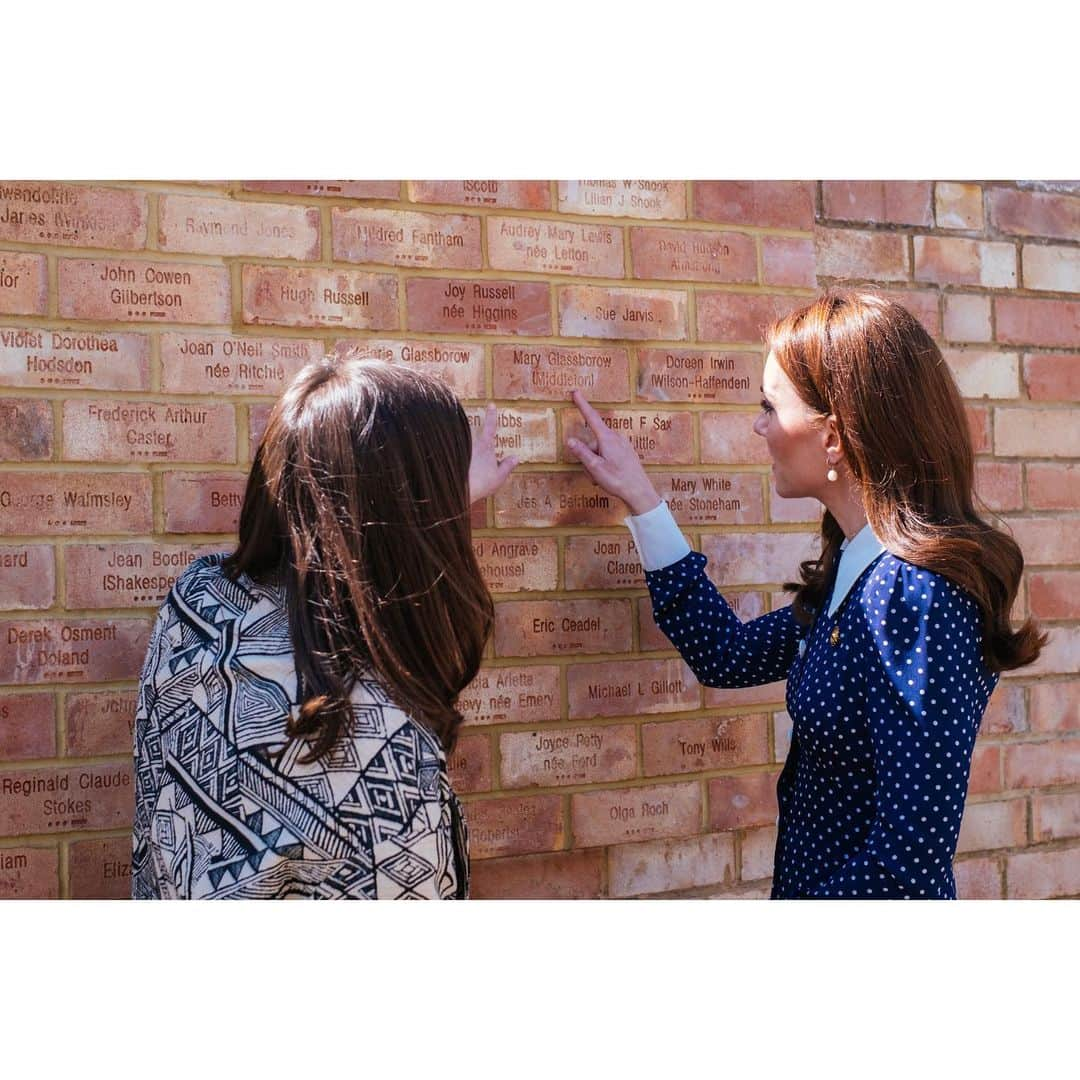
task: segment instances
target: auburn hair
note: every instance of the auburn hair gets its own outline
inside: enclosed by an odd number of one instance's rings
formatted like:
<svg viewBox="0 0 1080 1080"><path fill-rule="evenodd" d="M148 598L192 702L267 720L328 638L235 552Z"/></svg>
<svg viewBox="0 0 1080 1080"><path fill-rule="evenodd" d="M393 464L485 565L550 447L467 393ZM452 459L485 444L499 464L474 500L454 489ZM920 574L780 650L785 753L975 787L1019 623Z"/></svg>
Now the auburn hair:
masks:
<svg viewBox="0 0 1080 1080"><path fill-rule="evenodd" d="M887 550L910 563L943 575L972 595L982 613L984 660L991 671L1011 670L1035 661L1047 639L1030 618L1014 631L1009 620L1024 566L1020 548L1010 536L981 518L974 507L974 450L960 393L936 343L920 323L904 306L871 292L831 291L773 323L766 332L767 345L805 403L823 418L834 415L848 466L861 493L868 523ZM808 624L826 600L824 593L845 534L827 509L821 524L821 557L801 563L801 582L784 585L794 593L794 614L799 623Z"/></svg>

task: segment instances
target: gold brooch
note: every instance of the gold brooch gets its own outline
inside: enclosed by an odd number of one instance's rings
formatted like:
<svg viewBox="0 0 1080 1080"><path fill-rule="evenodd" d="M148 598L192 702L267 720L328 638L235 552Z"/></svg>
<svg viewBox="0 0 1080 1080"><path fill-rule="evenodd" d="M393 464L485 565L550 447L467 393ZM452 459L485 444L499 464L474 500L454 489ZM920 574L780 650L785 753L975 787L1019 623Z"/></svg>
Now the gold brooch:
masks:
<svg viewBox="0 0 1080 1080"><path fill-rule="evenodd" d="M839 644L840 638L840 634L839 625L833 627L829 637L829 642L830 646L835 647Z"/></svg>

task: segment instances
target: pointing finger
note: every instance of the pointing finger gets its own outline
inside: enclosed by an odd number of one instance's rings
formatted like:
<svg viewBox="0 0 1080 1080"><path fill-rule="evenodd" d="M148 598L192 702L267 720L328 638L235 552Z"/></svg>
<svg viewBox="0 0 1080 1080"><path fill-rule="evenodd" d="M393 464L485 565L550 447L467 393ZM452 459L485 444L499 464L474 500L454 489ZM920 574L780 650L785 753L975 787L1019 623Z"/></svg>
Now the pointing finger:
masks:
<svg viewBox="0 0 1080 1080"><path fill-rule="evenodd" d="M596 436L598 441L606 437L610 430L600 415L578 390L574 390L571 395L588 426Z"/></svg>
<svg viewBox="0 0 1080 1080"><path fill-rule="evenodd" d="M485 445L494 445L497 429L497 408L494 403L489 403L485 410L480 438L480 442Z"/></svg>

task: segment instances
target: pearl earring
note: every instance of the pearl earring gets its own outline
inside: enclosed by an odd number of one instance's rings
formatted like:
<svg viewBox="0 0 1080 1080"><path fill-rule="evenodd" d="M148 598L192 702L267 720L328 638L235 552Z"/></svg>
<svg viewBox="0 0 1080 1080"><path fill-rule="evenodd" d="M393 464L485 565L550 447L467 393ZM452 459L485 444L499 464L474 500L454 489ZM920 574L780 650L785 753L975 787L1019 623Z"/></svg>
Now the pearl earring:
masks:
<svg viewBox="0 0 1080 1080"><path fill-rule="evenodd" d="M834 464L831 460L827 459L827 464L830 466L827 472L827 481L834 482L838 480L838 474L834 466Z"/></svg>

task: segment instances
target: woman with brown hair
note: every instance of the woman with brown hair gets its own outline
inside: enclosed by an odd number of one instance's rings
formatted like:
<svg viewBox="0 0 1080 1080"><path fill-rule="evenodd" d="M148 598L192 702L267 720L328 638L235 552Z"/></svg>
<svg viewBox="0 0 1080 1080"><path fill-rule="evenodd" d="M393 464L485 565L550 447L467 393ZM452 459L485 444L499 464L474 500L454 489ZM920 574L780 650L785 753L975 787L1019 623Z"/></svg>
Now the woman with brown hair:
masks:
<svg viewBox="0 0 1080 1080"><path fill-rule="evenodd" d="M250 470L235 553L199 558L180 576L158 615L140 682L135 727L136 804L132 872L133 897L266 898L454 898L468 895L468 851L461 810L447 778L446 760L462 720L455 703L477 672L493 620L493 605L472 548L469 504L496 491L517 462L495 459L496 409L490 405L474 447L467 417L453 393L437 379L379 360L327 358L305 366L275 405Z"/></svg>
<svg viewBox="0 0 1080 1080"><path fill-rule="evenodd" d="M706 687L745 687L787 678L786 704L793 723L791 746L777 788L779 812L772 898L955 898L952 862L962 817L974 739L999 673L1034 662L1046 640L1029 619L1015 631L1009 621L1024 562L1016 542L981 519L973 506L974 456L960 393L935 343L907 309L871 293L828 293L768 328L761 414L753 429L768 442L776 491L784 498L816 497L824 506L821 555L802 564L793 604L742 624L706 576L704 555L692 552L625 437L612 433L580 394L574 398L598 440L595 450L574 439L568 445L598 484L626 501L633 515L627 519L642 557L656 621Z"/></svg>

